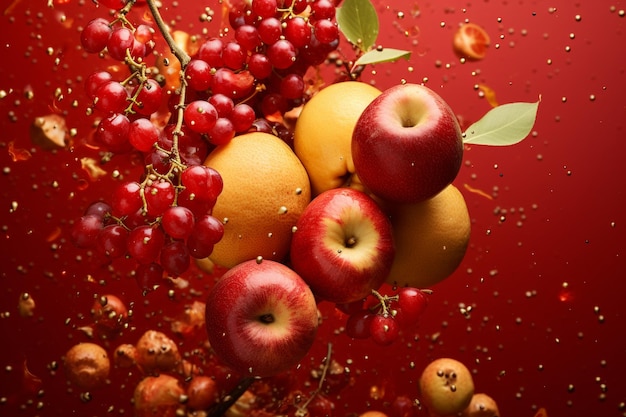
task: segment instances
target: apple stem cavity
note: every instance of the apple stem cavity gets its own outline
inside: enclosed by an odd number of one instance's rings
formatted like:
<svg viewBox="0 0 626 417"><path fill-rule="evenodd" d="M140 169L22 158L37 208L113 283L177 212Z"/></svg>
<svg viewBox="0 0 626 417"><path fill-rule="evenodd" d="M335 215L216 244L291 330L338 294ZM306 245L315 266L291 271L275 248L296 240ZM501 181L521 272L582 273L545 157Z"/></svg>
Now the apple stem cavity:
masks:
<svg viewBox="0 0 626 417"><path fill-rule="evenodd" d="M230 407L236 403L236 402L248 389L258 378L256 377L243 377L239 382L235 388L234 388L227 394L217 403L207 411L207 417L218 417L223 416Z"/></svg>
<svg viewBox="0 0 626 417"><path fill-rule="evenodd" d="M258 317L260 318L258 318L260 322L267 325L275 322L275 318L272 314L266 313L268 314L263 314Z"/></svg>
<svg viewBox="0 0 626 417"><path fill-rule="evenodd" d="M352 236L345 241L345 245L347 248L351 248L355 246L357 242L357 239L353 236Z"/></svg>

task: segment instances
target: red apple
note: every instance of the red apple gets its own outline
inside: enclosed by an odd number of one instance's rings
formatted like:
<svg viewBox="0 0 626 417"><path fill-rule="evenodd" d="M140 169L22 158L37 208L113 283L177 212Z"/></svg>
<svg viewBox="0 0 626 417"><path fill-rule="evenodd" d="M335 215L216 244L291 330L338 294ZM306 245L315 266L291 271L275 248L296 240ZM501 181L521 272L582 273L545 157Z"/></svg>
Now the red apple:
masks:
<svg viewBox="0 0 626 417"><path fill-rule="evenodd" d="M206 305L206 325L209 343L221 361L234 370L244 375L263 377L270 376L286 371L301 361L309 350L315 338L318 325L318 313L315 299L310 289L300 276L286 266L277 262L268 260L251 260L239 264L227 271L210 292Z"/></svg>
<svg viewBox="0 0 626 417"><path fill-rule="evenodd" d="M372 289L378 289L385 280L390 270L394 257L395 249L393 241L391 225L387 217L372 198L360 191L349 188L335 188L321 193L307 206L296 224L296 230L292 238L290 254L292 267L307 282L318 299L339 303L347 303L361 299L372 293Z"/></svg>
<svg viewBox="0 0 626 417"><path fill-rule="evenodd" d="M416 203L436 195L454 180L460 168L463 152L462 134L456 116L444 100L429 88L415 84L401 84L386 90L368 105L359 118L354 129L352 141L352 156L356 173L365 187L381 199L397 203Z"/></svg>

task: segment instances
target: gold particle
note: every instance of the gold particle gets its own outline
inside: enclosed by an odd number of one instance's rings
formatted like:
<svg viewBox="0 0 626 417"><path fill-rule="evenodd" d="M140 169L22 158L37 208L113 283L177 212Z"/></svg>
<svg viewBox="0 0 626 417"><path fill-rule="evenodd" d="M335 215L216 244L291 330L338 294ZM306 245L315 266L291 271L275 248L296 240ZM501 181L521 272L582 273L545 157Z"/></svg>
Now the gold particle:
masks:
<svg viewBox="0 0 626 417"><path fill-rule="evenodd" d="M281 206L278 211L278 214L286 214L288 211L287 207L285 206Z"/></svg>

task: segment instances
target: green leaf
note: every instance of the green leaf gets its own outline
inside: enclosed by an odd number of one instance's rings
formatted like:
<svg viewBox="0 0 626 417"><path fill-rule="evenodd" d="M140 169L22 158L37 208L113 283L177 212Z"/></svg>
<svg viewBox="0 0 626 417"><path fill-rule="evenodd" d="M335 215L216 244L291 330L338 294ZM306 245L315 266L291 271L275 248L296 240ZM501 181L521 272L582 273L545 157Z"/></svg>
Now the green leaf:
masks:
<svg viewBox="0 0 626 417"><path fill-rule="evenodd" d="M344 0L342 6L336 9L336 17L339 29L342 32L349 42L355 45L364 52L369 51L376 41L379 29L379 23L376 11L370 0Z"/></svg>
<svg viewBox="0 0 626 417"><path fill-rule="evenodd" d="M539 104L541 100L534 103L526 103L522 102L505 104L495 107L485 114L481 119L470 126L465 132L463 142L469 144L499 146L504 146L516 144L526 138L531 131L534 125Z"/></svg>
<svg viewBox="0 0 626 417"><path fill-rule="evenodd" d="M383 48L382 50L374 49L362 55L354 64L354 66L394 61L401 58L410 59L411 51L400 50L391 48Z"/></svg>

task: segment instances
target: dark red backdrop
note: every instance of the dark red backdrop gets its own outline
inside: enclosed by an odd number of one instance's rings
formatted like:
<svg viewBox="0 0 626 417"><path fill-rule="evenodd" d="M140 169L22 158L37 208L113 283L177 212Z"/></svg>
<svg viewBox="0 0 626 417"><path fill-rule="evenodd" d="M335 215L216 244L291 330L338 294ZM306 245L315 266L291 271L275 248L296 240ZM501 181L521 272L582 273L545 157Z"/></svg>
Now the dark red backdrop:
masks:
<svg viewBox="0 0 626 417"><path fill-rule="evenodd" d="M366 70L364 77L384 89L401 81L422 82L439 92L465 121L474 121L491 108L475 87L482 84L494 90L499 103L542 100L533 136L520 144L503 148L469 147L465 153L465 163L456 182L466 196L473 224L471 246L457 274L437 286L418 332L388 348L375 347L369 342L352 342L342 333L334 334L341 324L330 308L310 360L318 366L329 341L333 342L335 359L351 367L357 383L336 400L337 416L384 408L384 402L398 395L417 396L416 381L423 367L434 357L449 356L461 360L473 371L477 390L495 397L504 416L533 416L538 407L545 407L550 416L595 416L626 415L623 377L626 371L622 299L626 269L626 211L623 166L626 100L623 2L519 1L436 1L406 2L398 0L391 6L377 5L381 19L380 44L414 51L411 60L377 66L375 75ZM68 392L64 376L50 371L72 344L87 339L78 327L89 324L94 294L115 293L135 308L132 326L137 327L109 345L111 349L123 341L134 342L146 328L169 329L164 317L175 315L191 297L168 298L161 292L143 298L133 281L76 260L80 254L68 241L68 226L94 198L108 193L110 178L91 183L79 163L88 150L48 152L31 146L28 128L35 117L50 113L56 94L58 107L66 111L68 125L77 129L79 139L90 128L81 91L83 77L107 64L93 56L84 57L78 45L79 27L101 12L88 2L81 7L77 1L47 9L44 2L19 1L0 18L1 67L0 197L0 286L0 332L3 336L0 381L0 414L13 416L104 415L110 405L131 415L130 398L137 376L113 369L111 386L93 393L93 401L83 404L75 392ZM453 29L466 19L482 25L492 37L492 45L484 61L461 64L451 50ZM198 34L202 28L197 16L205 10L200 3L192 3L163 12L171 18L181 16L176 28ZM25 392L21 385L21 366L26 359L30 370L43 381L43 394ZM22 292L30 293L38 305L32 318L19 317L16 307ZM11 146L32 152L28 160L13 162L9 151ZM374 399L372 386L387 391L383 399ZM205 284L194 277L191 283L201 290ZM463 306L472 306L471 315L460 314ZM108 172L126 165L115 160ZM296 372L306 378L308 365ZM491 200L465 186L488 193Z"/></svg>

